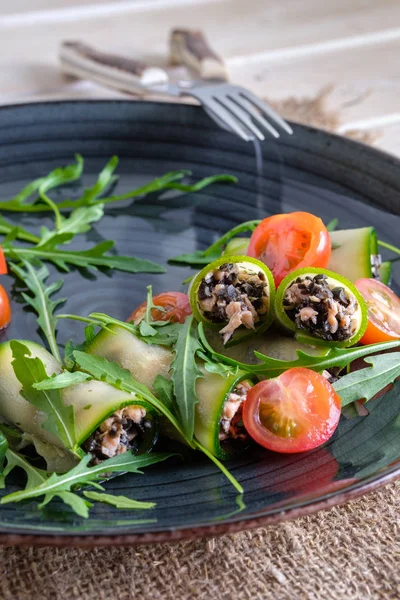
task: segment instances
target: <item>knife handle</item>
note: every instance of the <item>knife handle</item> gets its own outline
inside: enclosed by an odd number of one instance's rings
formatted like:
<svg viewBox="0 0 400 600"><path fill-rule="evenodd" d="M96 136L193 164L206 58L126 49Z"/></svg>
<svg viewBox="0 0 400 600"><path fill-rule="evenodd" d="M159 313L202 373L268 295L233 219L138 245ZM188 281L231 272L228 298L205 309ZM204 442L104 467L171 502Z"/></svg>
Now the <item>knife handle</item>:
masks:
<svg viewBox="0 0 400 600"><path fill-rule="evenodd" d="M196 73L196 75L202 79L225 81L229 80L223 60L212 50L201 30L182 29L173 29L170 35L170 63L173 65L184 65Z"/></svg>
<svg viewBox="0 0 400 600"><path fill-rule="evenodd" d="M99 83L107 87L134 94L143 95L151 91L151 85L164 85L168 83L168 74L162 69L154 67L149 67L141 61L99 51L83 43L76 41L66 41L61 44L59 57L63 71L67 74L83 79L88 79Z"/></svg>

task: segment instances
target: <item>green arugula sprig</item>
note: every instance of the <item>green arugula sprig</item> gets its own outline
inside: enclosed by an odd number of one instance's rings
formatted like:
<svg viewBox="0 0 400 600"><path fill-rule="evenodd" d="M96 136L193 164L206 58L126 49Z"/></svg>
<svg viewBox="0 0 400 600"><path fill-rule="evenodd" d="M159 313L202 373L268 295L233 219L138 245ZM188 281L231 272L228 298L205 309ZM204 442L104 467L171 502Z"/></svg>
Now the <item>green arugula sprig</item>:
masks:
<svg viewBox="0 0 400 600"><path fill-rule="evenodd" d="M40 263L34 265L27 261L22 260L23 267L14 264L9 267L25 284L33 294L33 297L23 292L22 295L25 301L34 309L37 314L37 322L43 333L48 343L50 350L55 358L61 363L62 361L56 339L56 331L57 319L54 314L55 309L61 304L65 302L65 298L60 298L52 301L51 297L55 292L59 291L63 284L62 280L46 285L46 281L49 275L47 267Z"/></svg>
<svg viewBox="0 0 400 600"><path fill-rule="evenodd" d="M66 406L63 402L59 388L45 389L38 389L35 385L48 378L44 365L41 359L37 357L32 357L29 348L22 343L16 340L10 340L10 346L12 351L13 359L12 364L14 372L18 380L22 384L21 394L28 402L32 404L45 414L46 417L42 424L43 428L52 433L60 440L66 448L73 449L76 445L76 438L74 410L72 406Z"/></svg>
<svg viewBox="0 0 400 600"><path fill-rule="evenodd" d="M8 260L27 261L32 262L36 260L44 261L52 263L61 270L69 272L71 266L83 269L89 269L108 268L133 273L145 272L150 273L164 273L165 269L160 265L149 260L126 256L112 255L105 254L114 247L114 241L104 241L85 251L74 251L66 249L59 249L58 246L64 243L66 238L70 239L70 234L55 234L45 242L33 247L18 247L5 240L3 244L3 252Z"/></svg>
<svg viewBox="0 0 400 600"><path fill-rule="evenodd" d="M240 224L227 232L206 249L202 251L198 250L190 253L179 255L168 260L170 264L188 265L195 266L206 266L211 262L221 257L224 247L232 239L241 233L254 231L257 226L261 221L259 220L252 220Z"/></svg>
<svg viewBox="0 0 400 600"><path fill-rule="evenodd" d="M254 353L260 363L256 364L243 363L219 353L214 350L209 343L205 334L203 324L199 323L198 328L199 338L205 349L208 353L222 363L238 368L259 376L269 378L277 377L288 369L296 367L305 367L317 371L321 371L336 367L344 368L354 361L372 354L395 348L400 346L400 341L384 342L366 346L346 348L331 347L327 349L325 355L312 355L297 349L297 359L292 361L286 361L270 357L256 351Z"/></svg>
<svg viewBox="0 0 400 600"><path fill-rule="evenodd" d="M21 190L14 198L4 201L0 201L0 211L26 212L34 212L49 211L53 210L50 206L43 201L43 196L47 197L47 192L57 187L79 180L82 174L84 161L81 155L75 154L76 164L72 164L65 167L59 167L50 172L47 176L39 178L30 183ZM37 204L38 198L41 198L42 202Z"/></svg>
<svg viewBox="0 0 400 600"><path fill-rule="evenodd" d="M363 400L367 401L371 399L388 385L394 383L395 379L400 378L400 356L399 352L395 352L373 356L365 357L365 362L370 364L371 366L346 374L333 384L333 386L341 398L343 407L359 400Z"/></svg>
<svg viewBox="0 0 400 600"><path fill-rule="evenodd" d="M173 385L175 400L180 420L186 437L189 441L193 440L194 431L195 407L199 400L197 395L196 384L198 379L204 376L196 362L196 357L198 352L202 351L202 347L199 341L196 323L192 316L188 316L185 321L179 332L177 340L173 348L174 358L171 364L171 378Z"/></svg>
<svg viewBox="0 0 400 600"><path fill-rule="evenodd" d="M147 502L139 501L120 495L117 496L110 494L100 492L90 491L84 491L83 495L90 500L108 504L120 509L129 509L127 510L136 509L150 509L155 507L157 503L151 502Z"/></svg>
<svg viewBox="0 0 400 600"><path fill-rule="evenodd" d="M98 482L100 478L106 474L126 472L135 473L142 473L141 469L164 460L172 456L171 454L161 453L154 453L136 456L128 452L114 457L93 466L88 466L92 458L90 454L85 456L76 466L65 474L59 475L54 473L47 477L45 472L37 473L38 470L33 467L23 458L23 465L18 464L14 466L22 466L32 478L28 486L23 490L6 495L1 500L1 504L5 504L45 496L38 508L42 508L52 500L57 497L70 506L80 517L88 518L90 504L75 492L76 486L89 485L104 490ZM7 460L10 451L6 453ZM7 466L4 472L8 470Z"/></svg>
<svg viewBox="0 0 400 600"><path fill-rule="evenodd" d="M118 163L118 157L112 157L100 174L96 183L90 188L85 191L81 197L75 200L67 199L56 204L58 211L71 210L100 204L103 205L131 199L151 193L166 190L175 190L187 193L197 192L214 183L235 183L237 178L230 175L224 174L207 177L193 184L180 183L182 179L191 175L191 171L185 170L176 171L167 173L143 186L120 195L104 196L105 192L116 179L113 173ZM77 164L55 169L45 177L36 180L28 185L16 196L10 200L0 201L0 210L16 212L45 212L54 211L53 201L49 200L48 192L52 189L79 179L83 170L83 159L80 155L76 155ZM32 202L32 196L36 195Z"/></svg>

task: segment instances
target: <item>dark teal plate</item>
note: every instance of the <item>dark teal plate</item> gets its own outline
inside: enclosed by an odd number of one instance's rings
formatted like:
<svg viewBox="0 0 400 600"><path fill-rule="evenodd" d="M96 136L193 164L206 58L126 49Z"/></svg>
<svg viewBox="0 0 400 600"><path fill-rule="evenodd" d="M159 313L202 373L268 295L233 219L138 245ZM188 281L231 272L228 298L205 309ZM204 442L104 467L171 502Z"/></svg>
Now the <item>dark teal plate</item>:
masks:
<svg viewBox="0 0 400 600"><path fill-rule="evenodd" d="M109 208L106 216L88 237L92 240L115 239L118 251L166 263L168 257L205 247L219 235L239 222L285 211L304 210L318 214L325 222L338 217L341 227L359 227L374 224L381 238L398 246L400 226L400 162L394 158L354 142L310 128L294 125L295 135L254 147L219 129L199 107L143 102L113 101L52 103L0 108L0 198L12 197L26 182L72 160L77 151L86 158L86 173L82 185L91 182L109 157L114 154L120 157L118 192L127 191L169 170L190 169L196 178L228 171L240 178L237 185L215 185L195 195L157 194ZM323 448L304 454L283 456L257 448L227 466L245 488L244 504L238 500L234 489L209 461L198 455L186 461L174 460L147 469L143 475L124 475L107 483L107 491L157 503L155 511L125 511L97 503L88 520L82 520L54 501L41 513L35 503L0 505L0 540L5 543L72 544L88 545L160 541L229 532L274 522L340 503L400 476L400 385L369 406L370 416L341 422L333 438ZM146 285L152 283L154 292L181 288L181 282L191 271L169 266L166 275L129 275L122 273L86 275L74 271L65 276L63 295L68 298L64 311L84 315L94 311L106 312L124 320L144 297ZM6 282L14 297L13 323L0 338L29 338L39 341L34 314L26 310L11 277ZM59 332L62 345L69 338L81 339L81 325L64 322ZM79 194L83 186L74 184L54 195L58 198ZM23 224L38 228L47 222L47 217L23 217ZM396 262L394 285L399 292L400 270ZM18 489L18 478L14 478L12 489ZM86 244L82 235L79 248Z"/></svg>

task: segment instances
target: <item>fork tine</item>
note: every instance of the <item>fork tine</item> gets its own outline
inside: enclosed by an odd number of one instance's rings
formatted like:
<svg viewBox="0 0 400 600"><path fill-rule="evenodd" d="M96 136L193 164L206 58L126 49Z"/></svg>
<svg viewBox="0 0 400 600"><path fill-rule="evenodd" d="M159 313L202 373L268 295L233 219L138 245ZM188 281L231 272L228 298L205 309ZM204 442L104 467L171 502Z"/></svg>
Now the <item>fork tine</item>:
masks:
<svg viewBox="0 0 400 600"><path fill-rule="evenodd" d="M293 133L292 128L281 118L279 114L275 111L268 105L251 92L245 89L240 88L238 91L239 96L243 97L259 108L264 114L273 120L282 127L282 129L292 136Z"/></svg>
<svg viewBox="0 0 400 600"><path fill-rule="evenodd" d="M216 115L216 117L222 121L234 132L247 142L253 140L254 138L249 132L247 128L243 127L237 119L233 117L231 113L224 107L220 104L216 102L212 97L196 96L204 108L212 114Z"/></svg>
<svg viewBox="0 0 400 600"><path fill-rule="evenodd" d="M254 133L257 138L262 141L266 138L264 135L256 125L252 122L248 112L241 106L235 102L227 96L218 96L214 96L214 100L236 116L241 122L243 124Z"/></svg>
<svg viewBox="0 0 400 600"><path fill-rule="evenodd" d="M258 109L246 98L242 96L238 93L232 93L231 96L232 100L246 110L249 116L251 116L254 121L269 132L274 138L278 139L280 136L279 132L266 120Z"/></svg>

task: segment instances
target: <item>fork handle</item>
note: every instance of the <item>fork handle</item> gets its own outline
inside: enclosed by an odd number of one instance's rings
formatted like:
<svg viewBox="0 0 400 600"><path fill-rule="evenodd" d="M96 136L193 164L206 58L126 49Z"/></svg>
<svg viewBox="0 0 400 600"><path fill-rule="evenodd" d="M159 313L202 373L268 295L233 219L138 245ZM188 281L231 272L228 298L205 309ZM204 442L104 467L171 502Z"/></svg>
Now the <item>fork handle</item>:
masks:
<svg viewBox="0 0 400 600"><path fill-rule="evenodd" d="M228 79L226 68L222 59L212 50L201 30L181 29L173 29L170 35L170 62L174 65L185 65L193 71L202 79L207 79L223 81L227 81Z"/></svg>
<svg viewBox="0 0 400 600"><path fill-rule="evenodd" d="M143 95L149 92L149 86L168 83L168 76L164 69L149 67L142 61L98 51L90 46L78 41L66 41L61 44L59 57L63 71L68 74L79 78L92 80L108 87L134 94Z"/></svg>

